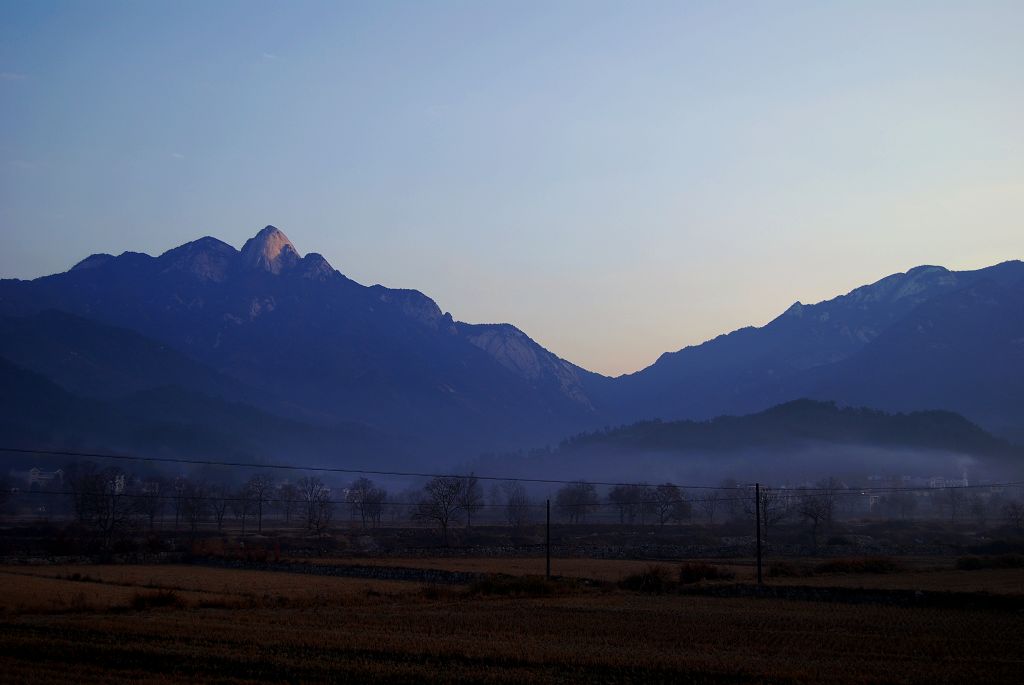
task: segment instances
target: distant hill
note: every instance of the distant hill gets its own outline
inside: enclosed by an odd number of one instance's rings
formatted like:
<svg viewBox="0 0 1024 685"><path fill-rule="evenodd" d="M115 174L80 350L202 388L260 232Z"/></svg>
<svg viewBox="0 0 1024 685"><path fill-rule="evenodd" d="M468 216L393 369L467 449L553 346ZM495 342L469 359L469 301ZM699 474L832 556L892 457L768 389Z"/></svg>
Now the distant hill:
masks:
<svg viewBox="0 0 1024 685"><path fill-rule="evenodd" d="M667 479L679 482L714 484L726 479L797 484L832 475L860 483L869 476L960 477L966 473L971 480L1015 480L1024 476L1024 449L992 435L958 414L942 411L891 413L809 400L796 400L750 415L718 417L707 421L647 421L581 434L566 440L555 450L482 462L477 468L516 474L539 471L559 477L626 481Z"/></svg>
<svg viewBox="0 0 1024 685"><path fill-rule="evenodd" d="M703 452L709 453L749 449L798 447L813 443L843 444L870 447L899 447L950 451L1002 459L1021 455L1021 450L1002 439L996 438L958 414L942 411L926 411L894 414L858 407L840 407L833 403L803 399L786 403L755 414L740 416L722 416L706 421L645 421L617 428L581 434L564 441L560 447L561 452L580 451L595 447L607 447L634 451Z"/></svg>

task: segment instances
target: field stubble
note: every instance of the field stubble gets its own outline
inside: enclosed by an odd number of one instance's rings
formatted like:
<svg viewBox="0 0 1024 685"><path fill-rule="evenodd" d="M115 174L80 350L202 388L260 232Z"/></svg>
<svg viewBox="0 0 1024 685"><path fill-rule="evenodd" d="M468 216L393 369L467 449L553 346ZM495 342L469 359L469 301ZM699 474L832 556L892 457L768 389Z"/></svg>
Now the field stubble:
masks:
<svg viewBox="0 0 1024 685"><path fill-rule="evenodd" d="M664 595L650 596L604 587L575 589L543 597L499 597L476 594L461 588L425 588L420 584L188 566L25 566L0 569L0 680L11 682L64 682L71 666L80 682L116 682L138 680L236 681L297 680L538 682L590 681L793 682L1016 682L1024 662L1023 618L1013 613ZM173 592L176 602L134 603L133 597Z"/></svg>

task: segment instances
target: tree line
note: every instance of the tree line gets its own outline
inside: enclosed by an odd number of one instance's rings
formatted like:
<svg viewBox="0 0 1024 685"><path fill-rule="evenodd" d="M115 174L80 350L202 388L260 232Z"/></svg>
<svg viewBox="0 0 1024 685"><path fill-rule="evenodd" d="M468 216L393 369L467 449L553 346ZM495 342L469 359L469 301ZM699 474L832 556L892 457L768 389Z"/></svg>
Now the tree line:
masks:
<svg viewBox="0 0 1024 685"><path fill-rule="evenodd" d="M313 534L323 534L335 521L338 509L344 507L363 528L380 527L387 512L396 520L413 520L435 528L447 546L452 526L471 527L485 506L494 507L487 523L501 522L516 529L538 521L543 500L532 500L522 482L512 480L494 483L487 503L480 480L474 475L432 477L418 487L390 497L388 491L362 476L335 492L317 475L279 481L260 471L234 486L197 476L139 478L116 467L102 467L89 461L72 463L64 469L63 493L67 498L67 513L104 547L125 530L153 529L172 515L175 529L195 535L203 528L222 531L230 518L244 533L262 533L268 513L287 526L299 526ZM763 535L767 536L782 522L803 522L815 541L829 530L845 504L841 495L852 492L836 478L826 478L810 486L786 489L762 488L759 502L755 503L754 488L729 479L716 488L691 489L672 483L614 485L602 497L596 485L583 480L565 483L553 493L554 511L563 523L581 524L602 507L610 508L619 524L667 526L697 519L711 526L726 519L752 520L759 505ZM969 515L982 524L990 518L1002 518L1019 529L1024 521L1024 506L1018 501L956 487L941 489L922 498L919 493L894 490L878 496L872 506L892 517L911 518L925 502L934 516L947 517L954 524ZM0 487L0 505L10 495L10 486Z"/></svg>

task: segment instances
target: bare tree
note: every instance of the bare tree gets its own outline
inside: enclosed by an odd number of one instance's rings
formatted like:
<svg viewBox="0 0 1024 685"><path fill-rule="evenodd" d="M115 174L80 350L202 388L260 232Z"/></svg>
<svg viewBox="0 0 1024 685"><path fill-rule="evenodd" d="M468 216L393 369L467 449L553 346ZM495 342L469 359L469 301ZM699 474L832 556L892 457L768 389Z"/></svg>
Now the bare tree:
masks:
<svg viewBox="0 0 1024 685"><path fill-rule="evenodd" d="M761 526L766 538L769 530L789 516L791 510L789 498L782 490L772 488L760 487ZM745 515L752 519L756 519L756 498L757 488L749 485L744 494L739 498L741 508Z"/></svg>
<svg viewBox="0 0 1024 685"><path fill-rule="evenodd" d="M831 500L820 492L801 488L796 501L796 510L799 515L810 524L812 536L815 545L818 545L818 536L820 527L830 518Z"/></svg>
<svg viewBox="0 0 1024 685"><path fill-rule="evenodd" d="M1007 503L1003 507L1002 512L1009 524L1013 526L1018 531L1024 530L1024 504L1018 501L1012 501Z"/></svg>
<svg viewBox="0 0 1024 685"><path fill-rule="evenodd" d="M460 501L464 484L463 479L451 477L434 477L424 485L424 492L418 504L415 514L416 518L435 523L439 528L442 534L444 545L448 545L448 531L451 523L460 509Z"/></svg>
<svg viewBox="0 0 1024 685"><path fill-rule="evenodd" d="M177 532L183 512L183 498L188 482L186 478L179 476L174 480L172 488L174 500L175 522L174 527Z"/></svg>
<svg viewBox="0 0 1024 685"><path fill-rule="evenodd" d="M556 492L556 505L568 519L570 523L579 523L585 520L587 514L598 506L599 499L593 484L582 481L577 481L565 485Z"/></svg>
<svg viewBox="0 0 1024 685"><path fill-rule="evenodd" d="M102 480L96 463L86 461L69 464L65 470L65 479L71 500L72 509L76 519L79 523L86 524L90 516L94 498Z"/></svg>
<svg viewBox="0 0 1024 685"><path fill-rule="evenodd" d="M104 548L109 548L114 536L126 529L130 522L133 509L129 502L126 473L115 467L100 469L92 462L81 462L68 471L68 482L77 519L87 527L101 541Z"/></svg>
<svg viewBox="0 0 1024 685"><path fill-rule="evenodd" d="M277 500L283 515L284 519L286 525L290 524L291 518L297 511L300 500L300 495L296 485L289 483L283 483L278 487L277 496Z"/></svg>
<svg viewBox="0 0 1024 685"><path fill-rule="evenodd" d="M204 483L188 481L182 494L182 513L189 527L191 537L195 537L203 520L207 517L209 510L208 492Z"/></svg>
<svg viewBox="0 0 1024 685"><path fill-rule="evenodd" d="M722 499L722 493L718 490L711 489L704 491L696 500L697 505L707 518L708 524L714 524L716 514Z"/></svg>
<svg viewBox="0 0 1024 685"><path fill-rule="evenodd" d="M155 520L160 516L165 504L164 497L161 492L162 483L156 479L142 484L135 491L132 505L135 513L145 519L151 532L155 529Z"/></svg>
<svg viewBox="0 0 1024 685"><path fill-rule="evenodd" d="M362 477L355 481L348 489L346 495L346 500L351 506L354 513L360 517L363 528L367 527L368 522L373 525L379 525L383 509L383 504L386 498L386 492L376 487L370 479Z"/></svg>
<svg viewBox="0 0 1024 685"><path fill-rule="evenodd" d="M912 515L917 506L917 499L915 495L909 492L895 492L886 496L882 500L882 505L886 510L902 519L906 519Z"/></svg>
<svg viewBox="0 0 1024 685"><path fill-rule="evenodd" d="M246 533L246 526L248 517L253 513L254 505L252 492L246 483L237 489L231 499L231 509L236 518L241 521L241 533L244 537Z"/></svg>
<svg viewBox="0 0 1024 685"><path fill-rule="evenodd" d="M946 487L941 492L938 498L941 507L949 514L951 523L955 524L964 510L967 498L965 491L962 487Z"/></svg>
<svg viewBox="0 0 1024 685"><path fill-rule="evenodd" d="M9 478L5 475L0 476L0 511L3 511L9 501L11 494L11 486Z"/></svg>
<svg viewBox="0 0 1024 685"><path fill-rule="evenodd" d="M619 516L620 524L631 523L635 520L637 513L637 501L634 485L620 484L612 488L608 495L608 501L618 510Z"/></svg>
<svg viewBox="0 0 1024 685"><path fill-rule="evenodd" d="M463 483L459 498L459 508L466 513L466 523L467 527L471 527L471 522L473 514L483 508L484 502L483 493L478 479L472 472L467 478L463 479Z"/></svg>
<svg viewBox="0 0 1024 685"><path fill-rule="evenodd" d="M839 480L833 477L829 477L818 482L816 488L819 493L822 506L824 510L824 515L823 522L826 529L831 529L835 514L835 501L837 491L844 487Z"/></svg>
<svg viewBox="0 0 1024 685"><path fill-rule="evenodd" d="M209 487L209 498L210 510L214 518L218 532L223 531L223 524L226 513L229 507L229 501L231 497L227 487L222 484L218 484Z"/></svg>
<svg viewBox="0 0 1024 685"><path fill-rule="evenodd" d="M736 496L743 491L738 481L734 478L730 477L722 480L720 485L723 496L718 510L725 512L727 520L734 520L752 512L752 506L746 502L742 496Z"/></svg>
<svg viewBox="0 0 1024 685"><path fill-rule="evenodd" d="M312 476L300 479L296 484L306 511L307 528L322 533L329 525L333 515L333 504L330 499L330 492L319 477Z"/></svg>
<svg viewBox="0 0 1024 685"><path fill-rule="evenodd" d="M772 488L761 489L761 516L762 526L766 539L770 530L790 516L791 508L789 498L783 491Z"/></svg>
<svg viewBox="0 0 1024 685"><path fill-rule="evenodd" d="M690 512L690 503L686 501L682 490L675 484L666 482L653 489L653 510L659 525L663 526L670 520L678 521L688 517Z"/></svg>
<svg viewBox="0 0 1024 685"><path fill-rule="evenodd" d="M655 515L655 501L656 497L655 490L656 489L645 483L637 484L636 491L636 495L641 525L646 525L647 517Z"/></svg>
<svg viewBox="0 0 1024 685"><path fill-rule="evenodd" d="M265 503L269 501L273 488L273 480L269 475L263 474L254 474L246 483L245 488L248 492L251 500L253 504L254 512L257 518L258 532L262 532L262 522Z"/></svg>
<svg viewBox="0 0 1024 685"><path fill-rule="evenodd" d="M505 517L509 525L517 529L524 527L529 522L530 516L531 503L524 486L519 481L504 481L500 487L500 491L505 509Z"/></svg>
<svg viewBox="0 0 1024 685"><path fill-rule="evenodd" d="M987 521L988 515L988 501L983 498L980 494L975 493L970 496L967 501L967 506L971 514L979 525L984 527Z"/></svg>
<svg viewBox="0 0 1024 685"><path fill-rule="evenodd" d="M609 503L616 507L619 513L620 523L627 523L634 524L639 517L641 526L645 524L647 516L656 512L654 488L641 482L640 484L620 484L611 489L607 497Z"/></svg>

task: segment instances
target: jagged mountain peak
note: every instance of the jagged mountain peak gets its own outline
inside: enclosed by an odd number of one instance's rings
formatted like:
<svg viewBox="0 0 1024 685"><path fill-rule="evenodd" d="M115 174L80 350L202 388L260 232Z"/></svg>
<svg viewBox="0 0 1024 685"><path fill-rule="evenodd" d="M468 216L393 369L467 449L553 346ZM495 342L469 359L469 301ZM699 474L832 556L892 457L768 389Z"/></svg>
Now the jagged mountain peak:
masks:
<svg viewBox="0 0 1024 685"><path fill-rule="evenodd" d="M70 271L77 271L101 267L116 258L113 255L105 253L97 253L91 255L80 261L71 267Z"/></svg>
<svg viewBox="0 0 1024 685"><path fill-rule="evenodd" d="M238 255L238 251L230 245L214 237L206 236L167 251L158 258L163 267L163 273L182 272L190 273L200 280L221 282L227 279L232 264Z"/></svg>
<svg viewBox="0 0 1024 685"><path fill-rule="evenodd" d="M277 274L299 262L300 255L286 235L274 226L268 225L243 245L241 252L242 259L245 264L251 267L264 269L272 273Z"/></svg>
<svg viewBox="0 0 1024 685"><path fill-rule="evenodd" d="M314 280L324 281L338 273L328 261L321 254L312 252L306 254L299 262L301 277Z"/></svg>

